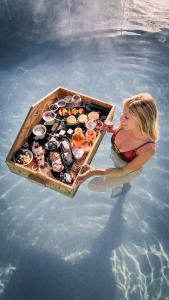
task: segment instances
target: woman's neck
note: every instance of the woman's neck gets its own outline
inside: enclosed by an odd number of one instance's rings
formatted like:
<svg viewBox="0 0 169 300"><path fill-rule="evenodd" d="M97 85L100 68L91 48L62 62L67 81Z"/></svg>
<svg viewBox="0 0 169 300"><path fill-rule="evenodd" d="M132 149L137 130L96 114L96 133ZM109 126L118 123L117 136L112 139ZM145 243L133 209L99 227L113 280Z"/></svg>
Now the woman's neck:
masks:
<svg viewBox="0 0 169 300"><path fill-rule="evenodd" d="M146 134L144 134L138 129L133 129L132 131L131 129L131 134L136 138L142 140L149 140L149 139Z"/></svg>

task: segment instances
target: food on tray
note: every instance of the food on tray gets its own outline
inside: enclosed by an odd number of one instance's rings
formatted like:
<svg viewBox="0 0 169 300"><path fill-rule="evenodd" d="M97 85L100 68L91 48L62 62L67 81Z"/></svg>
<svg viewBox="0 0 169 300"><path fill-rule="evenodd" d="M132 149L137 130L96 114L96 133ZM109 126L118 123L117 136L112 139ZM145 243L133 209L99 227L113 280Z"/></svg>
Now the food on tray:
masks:
<svg viewBox="0 0 169 300"><path fill-rule="evenodd" d="M96 126L96 130L100 131L104 129L104 125L102 121L98 120L97 119Z"/></svg>
<svg viewBox="0 0 169 300"><path fill-rule="evenodd" d="M78 118L78 121L81 123L85 123L87 120L87 116L84 114L80 114Z"/></svg>
<svg viewBox="0 0 169 300"><path fill-rule="evenodd" d="M86 133L86 141L91 142L93 143L96 138L96 132L92 129L88 129Z"/></svg>
<svg viewBox="0 0 169 300"><path fill-rule="evenodd" d="M56 105L59 107L65 107L66 105L66 101L64 99L60 99L60 101L59 99L57 103L56 101Z"/></svg>
<svg viewBox="0 0 169 300"><path fill-rule="evenodd" d="M57 113L61 116L65 116L67 113L67 109L65 108L59 108L58 112Z"/></svg>
<svg viewBox="0 0 169 300"><path fill-rule="evenodd" d="M52 162L53 161L60 160L61 163L61 161L60 154L57 152L53 152L52 150L49 154L49 158L51 161Z"/></svg>
<svg viewBox="0 0 169 300"><path fill-rule="evenodd" d="M84 143L85 137L81 128L76 128L74 134L72 136L72 144L74 148L81 148L82 146L83 141Z"/></svg>
<svg viewBox="0 0 169 300"><path fill-rule="evenodd" d="M16 153L15 153L14 157L14 161L19 164L26 166L27 165L32 161L33 157L33 155L31 151L27 149L21 149Z"/></svg>
<svg viewBox="0 0 169 300"><path fill-rule="evenodd" d="M87 153L90 151L91 147L89 144L89 142L85 140L82 145L83 149L84 147L84 152Z"/></svg>
<svg viewBox="0 0 169 300"><path fill-rule="evenodd" d="M63 166L61 157L60 153L55 151L51 151L48 156L48 160L52 170L55 172L61 172L64 168L64 166Z"/></svg>
<svg viewBox="0 0 169 300"><path fill-rule="evenodd" d="M59 126L59 122L55 122L52 127L51 130L51 131L55 131Z"/></svg>
<svg viewBox="0 0 169 300"><path fill-rule="evenodd" d="M70 115L72 116L67 117L67 122L68 124L72 124L73 125L77 123L77 121L75 117L76 116Z"/></svg>
<svg viewBox="0 0 169 300"><path fill-rule="evenodd" d="M71 150L69 142L66 140L65 140L61 142L63 151L63 155L64 161L67 166L69 166L73 163L73 159Z"/></svg>
<svg viewBox="0 0 169 300"><path fill-rule="evenodd" d="M52 163L62 165L62 163L61 158L58 158Z"/></svg>
<svg viewBox="0 0 169 300"><path fill-rule="evenodd" d="M64 136L65 134L65 130L60 130L59 135L60 136Z"/></svg>
<svg viewBox="0 0 169 300"><path fill-rule="evenodd" d="M54 111L47 111L43 113L43 118L45 122L45 125L53 125L55 121L55 115Z"/></svg>
<svg viewBox="0 0 169 300"><path fill-rule="evenodd" d="M38 166L39 166L43 167L45 164L44 155L44 151L42 147L38 142L34 141L32 145L32 150L34 159Z"/></svg>
<svg viewBox="0 0 169 300"><path fill-rule="evenodd" d="M78 127L76 127L74 131L76 134L82 135L83 133L83 132L82 128Z"/></svg>
<svg viewBox="0 0 169 300"><path fill-rule="evenodd" d="M77 115L79 112L77 108L73 108L72 111L72 113L73 115Z"/></svg>
<svg viewBox="0 0 169 300"><path fill-rule="evenodd" d="M34 138L35 140L42 139L44 138L47 130L45 126L41 124L39 124L33 127L33 131L32 131L35 136Z"/></svg>
<svg viewBox="0 0 169 300"><path fill-rule="evenodd" d="M64 97L64 101L67 103L71 103L72 101L72 96L71 96L67 95L69 96Z"/></svg>
<svg viewBox="0 0 169 300"><path fill-rule="evenodd" d="M56 111L58 108L57 104L53 104L49 106L49 109L52 111Z"/></svg>
<svg viewBox="0 0 169 300"><path fill-rule="evenodd" d="M66 173L61 172L60 175L60 179L62 182L69 183L69 184L72 183L73 179L74 178L70 175L72 174Z"/></svg>
<svg viewBox="0 0 169 300"><path fill-rule="evenodd" d="M78 173L80 171L81 167L81 165L75 162L72 167L72 170L76 173Z"/></svg>
<svg viewBox="0 0 169 300"><path fill-rule="evenodd" d="M53 121L55 115L53 114L54 115L50 114L48 113L50 112L46 112L46 114L44 114L44 120L48 122L51 121ZM51 113L52 113L52 112L51 111Z"/></svg>
<svg viewBox="0 0 169 300"><path fill-rule="evenodd" d="M96 126L96 121L92 119L88 120L85 122L85 124L87 129L94 129Z"/></svg>
<svg viewBox="0 0 169 300"><path fill-rule="evenodd" d="M65 140L61 142L62 146L63 146L63 150L66 152L68 152L70 150L70 146L68 142L68 141Z"/></svg>
<svg viewBox="0 0 169 300"><path fill-rule="evenodd" d="M88 119L98 120L99 118L99 114L97 112L93 111L88 114Z"/></svg>
<svg viewBox="0 0 169 300"><path fill-rule="evenodd" d="M62 164L59 164L55 162L53 162L52 165L52 170L55 172L61 172L63 169L64 168Z"/></svg>
<svg viewBox="0 0 169 300"><path fill-rule="evenodd" d="M69 107L67 110L67 114L69 117L72 113L72 111Z"/></svg>
<svg viewBox="0 0 169 300"><path fill-rule="evenodd" d="M78 111L79 114L83 114L85 111L85 109L83 108L79 108Z"/></svg>
<svg viewBox="0 0 169 300"><path fill-rule="evenodd" d="M79 160L83 157L84 153L84 149L82 148L73 148L72 151L75 159Z"/></svg>
<svg viewBox="0 0 169 300"><path fill-rule="evenodd" d="M21 154L20 156L22 160L23 164L23 165L27 165L30 161L30 157L28 153L26 153L23 155Z"/></svg>
<svg viewBox="0 0 169 300"><path fill-rule="evenodd" d="M64 155L64 160L65 162L68 166L72 164L73 163L73 159L72 154L71 152L66 152L62 155Z"/></svg>
<svg viewBox="0 0 169 300"><path fill-rule="evenodd" d="M45 146L46 150L56 150L60 147L60 143L55 139L57 138L51 137L53 138L49 138L51 139L47 142Z"/></svg>
<svg viewBox="0 0 169 300"><path fill-rule="evenodd" d="M78 94L76 94L72 96L72 100L76 106L77 105L80 106L81 104L81 96Z"/></svg>
<svg viewBox="0 0 169 300"><path fill-rule="evenodd" d="M65 182L67 183L71 183L72 182L72 178L70 174L66 173L65 174Z"/></svg>
<svg viewBox="0 0 169 300"><path fill-rule="evenodd" d="M70 128L67 132L68 135L72 135L73 134L73 130Z"/></svg>
<svg viewBox="0 0 169 300"><path fill-rule="evenodd" d="M64 117L64 116L68 116L72 115L76 116L76 115L84 113L85 109L83 108L75 108L77 107L71 108L62 107L58 109L56 113L57 113L57 115ZM50 110L52 110L56 111L56 105L53 104L53 106L50 106Z"/></svg>

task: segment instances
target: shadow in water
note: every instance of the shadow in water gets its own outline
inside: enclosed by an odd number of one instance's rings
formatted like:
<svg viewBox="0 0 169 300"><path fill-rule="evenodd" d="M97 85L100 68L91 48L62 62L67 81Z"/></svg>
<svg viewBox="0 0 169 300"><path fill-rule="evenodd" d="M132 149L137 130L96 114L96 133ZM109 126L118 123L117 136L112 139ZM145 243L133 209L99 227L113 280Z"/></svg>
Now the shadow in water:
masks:
<svg viewBox="0 0 169 300"><path fill-rule="evenodd" d="M52 254L38 249L22 249L19 247L20 250L14 249L10 252L11 259L15 257L17 261L16 270L11 277L10 281L5 290L2 296L1 300L10 300L14 299L21 300L44 300L55 300L53 299L63 300L67 299L71 300L95 300L111 300L114 298L116 291L116 284L113 275L110 262L111 252L121 245L122 241L123 227L123 205L126 194L125 190L118 198L110 214L109 220L101 234L95 241L90 254L84 258L74 263L66 262L58 256ZM9 261L9 253L6 252Z"/></svg>

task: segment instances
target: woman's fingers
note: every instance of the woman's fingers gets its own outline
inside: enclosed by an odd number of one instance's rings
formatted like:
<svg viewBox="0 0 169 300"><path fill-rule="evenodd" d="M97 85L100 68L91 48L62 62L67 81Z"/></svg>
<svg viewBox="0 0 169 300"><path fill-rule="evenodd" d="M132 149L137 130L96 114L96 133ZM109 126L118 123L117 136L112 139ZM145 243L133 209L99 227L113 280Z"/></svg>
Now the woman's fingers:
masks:
<svg viewBox="0 0 169 300"><path fill-rule="evenodd" d="M81 183L85 181L86 180L88 176L87 177L88 173L89 172L85 172L85 173L78 175L77 182L77 183Z"/></svg>
<svg viewBox="0 0 169 300"><path fill-rule="evenodd" d="M86 180L91 176L92 172L95 168L87 164L83 166L82 167L80 171L80 173L77 178L76 182L79 184L80 184Z"/></svg>
<svg viewBox="0 0 169 300"><path fill-rule="evenodd" d="M91 169L90 165L86 165L82 166L82 167L80 171L80 174L84 174L85 173Z"/></svg>

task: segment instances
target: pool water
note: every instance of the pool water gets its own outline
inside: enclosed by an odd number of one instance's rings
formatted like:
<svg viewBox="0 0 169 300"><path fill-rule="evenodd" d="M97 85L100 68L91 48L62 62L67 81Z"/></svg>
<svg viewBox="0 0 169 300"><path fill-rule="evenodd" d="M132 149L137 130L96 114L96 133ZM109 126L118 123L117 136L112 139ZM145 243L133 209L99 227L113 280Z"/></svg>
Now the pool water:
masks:
<svg viewBox="0 0 169 300"><path fill-rule="evenodd" d="M166 0L161 1L117 1L113 3L107 0L104 4L100 1L89 2L63 1L62 4L53 0L48 4L41 0L35 2L31 1L24 5L22 1L3 1L0 16L2 30L0 34L2 45L0 59L0 126L1 130L0 145L0 299L5 300L43 300L66 299L79 300L83 299L102 300L139 300L169 300L169 294L169 171L169 141L168 136L169 120L168 116L169 106L169 27L168 17L169 5ZM116 105L114 124L117 124L122 107L121 102L126 97L145 91L149 92L155 98L159 112L159 123L160 135L155 156L147 163L142 174L132 181L130 190L125 190L115 198L112 187L103 192L90 191L89 186L90 179L81 185L75 197L71 199L59 193L32 183L26 179L10 172L5 163L5 159L24 120L31 105L57 87L61 86L107 101ZM100 168L114 166L110 156L110 135L106 134L91 164Z"/></svg>

